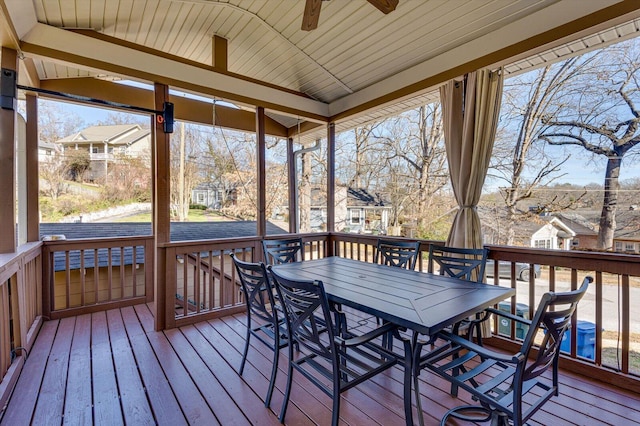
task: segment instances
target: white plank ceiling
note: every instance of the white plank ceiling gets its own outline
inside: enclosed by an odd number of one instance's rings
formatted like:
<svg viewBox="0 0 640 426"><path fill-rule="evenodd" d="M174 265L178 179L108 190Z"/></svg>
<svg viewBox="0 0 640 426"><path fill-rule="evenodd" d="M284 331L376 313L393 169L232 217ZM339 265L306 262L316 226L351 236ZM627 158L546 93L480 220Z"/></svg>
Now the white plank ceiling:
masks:
<svg viewBox="0 0 640 426"><path fill-rule="evenodd" d="M38 23L63 28L92 29L106 35L208 65L212 64L212 36L217 35L228 39L228 68L231 72L304 94L319 101L330 103L364 89L481 37L552 5L558 4L561 0L401 0L396 10L385 16L365 0L323 0L318 28L312 31L300 31L305 1L298 0L32 0ZM601 32L508 65L506 73L519 72L624 38L635 36L640 27L636 20ZM339 123L339 130L384 117L435 99L438 95L431 90L393 103ZM94 70L85 70L37 58L35 64L39 79L73 78L100 75ZM297 119L290 117L281 121L295 123ZM581 1L575 0L575 6L580 7Z"/></svg>

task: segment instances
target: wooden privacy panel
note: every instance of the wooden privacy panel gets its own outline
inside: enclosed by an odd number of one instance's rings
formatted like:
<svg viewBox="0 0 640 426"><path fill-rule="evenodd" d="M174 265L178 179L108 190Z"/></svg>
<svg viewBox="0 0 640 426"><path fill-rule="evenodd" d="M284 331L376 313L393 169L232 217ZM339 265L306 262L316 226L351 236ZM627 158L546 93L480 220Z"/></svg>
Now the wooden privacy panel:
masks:
<svg viewBox="0 0 640 426"><path fill-rule="evenodd" d="M47 262L47 283L45 287L49 292L49 308L52 316L72 315L124 305L128 305L152 300L153 240L148 237L135 237L91 240L59 241L46 243L45 250Z"/></svg>

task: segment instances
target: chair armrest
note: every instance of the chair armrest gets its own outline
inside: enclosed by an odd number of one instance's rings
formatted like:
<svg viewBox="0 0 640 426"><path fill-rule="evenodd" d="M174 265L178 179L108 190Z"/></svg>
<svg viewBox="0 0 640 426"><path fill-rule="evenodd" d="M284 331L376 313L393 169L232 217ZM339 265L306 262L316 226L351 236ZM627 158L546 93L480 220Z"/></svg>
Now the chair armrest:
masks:
<svg viewBox="0 0 640 426"><path fill-rule="evenodd" d="M337 336L334 338L337 344L347 347L357 346L370 341L382 335L390 332L396 329L398 327L394 324L390 323L387 323L377 328L362 335L344 338Z"/></svg>
<svg viewBox="0 0 640 426"><path fill-rule="evenodd" d="M531 321L522 317L514 315L509 312L501 311L502 310L497 310L493 308L488 308L484 311L506 318L510 319L514 321L519 322L526 325L531 325Z"/></svg>
<svg viewBox="0 0 640 426"><path fill-rule="evenodd" d="M449 342L453 345L464 348L468 350L476 353L483 358L488 358L507 363L514 364L518 364L524 360L524 356L521 352L511 355L505 354L493 351L483 346L479 345L460 336L444 331L437 333L437 337ZM429 362L429 355L427 354L424 359L424 361ZM433 351L437 353L439 351Z"/></svg>

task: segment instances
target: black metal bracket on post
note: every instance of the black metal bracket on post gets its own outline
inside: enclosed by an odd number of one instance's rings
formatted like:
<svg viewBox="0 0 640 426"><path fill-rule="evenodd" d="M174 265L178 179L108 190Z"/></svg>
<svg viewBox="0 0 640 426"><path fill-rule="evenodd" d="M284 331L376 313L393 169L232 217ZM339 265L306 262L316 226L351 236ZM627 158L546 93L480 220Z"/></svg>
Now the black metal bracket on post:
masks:
<svg viewBox="0 0 640 426"><path fill-rule="evenodd" d="M17 71L5 68L2 68L0 78L0 106L2 109L15 110L17 105L16 90L16 72Z"/></svg>
<svg viewBox="0 0 640 426"><path fill-rule="evenodd" d="M113 102L88 97L75 95L49 90L24 86L20 85L15 86L15 72L13 72L14 76L14 100L15 98L15 88L28 91L50 95L55 97L59 97L82 102L87 103L145 113L156 115L156 120L163 125L163 129L165 133L173 133L174 125L174 104L170 102L164 102L162 111ZM4 79L5 69L2 69L2 107L4 108L5 81Z"/></svg>

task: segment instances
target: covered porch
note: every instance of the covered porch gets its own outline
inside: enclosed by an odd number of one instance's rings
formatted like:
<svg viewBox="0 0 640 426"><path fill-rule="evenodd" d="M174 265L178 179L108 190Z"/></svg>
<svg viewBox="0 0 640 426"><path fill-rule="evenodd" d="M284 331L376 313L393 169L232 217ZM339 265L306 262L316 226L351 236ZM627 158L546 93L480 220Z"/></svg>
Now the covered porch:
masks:
<svg viewBox="0 0 640 426"><path fill-rule="evenodd" d="M295 214L290 216L288 232L304 237L306 259L336 255L370 262L377 237L336 232L335 133L431 101L440 84L482 68L494 69L555 50L560 58L568 45L625 25L640 17L640 4L632 0L589 2L577 7L573 0L529 2L481 2L488 10L466 11L464 22L449 17L440 37L430 36L423 22L435 25L442 16L419 3L400 0L398 9L383 16L364 0L341 5L345 10L321 2L331 43L318 39L323 24L306 38L297 29L304 12L302 2L291 8L289 1L262 2L151 1L169 23L207 12L221 20L203 31L211 41L206 53L186 53L167 41L181 31L170 26L154 32L149 26L136 27L137 38L123 29L130 20L108 8L117 2L105 1L100 26L70 3L58 8L47 1L28 2L0 0L2 91L0 115L0 186L9 201L0 205L0 398L3 424L19 424L53 418L62 422L232 424L276 423L283 391L279 385L271 410L262 409L261 396L266 388L269 359L256 350L251 352L246 377L236 375L243 335L244 307L229 256L231 252L248 260L261 260L260 243L267 236L265 147L267 135L288 140L289 211L297 211L293 141L309 146L318 139L326 142L327 231L301 235ZM38 199L38 101L39 97L82 102L100 100L115 109L127 106L149 113L152 127L153 215L151 234L40 242ZM576 320L587 315L595 325L592 357L585 357L578 342L577 321L571 329L572 342L562 356L562 393L533 419L540 424L592 424L639 423L640 365L635 327L639 309L640 263L635 255L490 246L490 258L495 259L494 283L517 289L512 305L525 301L531 314L542 292L575 288L586 273L596 277ZM256 133L257 170L255 235L232 239L171 241L169 147L171 118ZM402 423L402 373L398 368L346 394L342 420L347 424ZM328 401L298 382L301 393L287 419L290 424L324 424L331 417ZM424 371L422 393L426 423L435 424L447 409L459 403L435 377ZM330 30L343 16L351 16L382 33L381 38L363 37L351 51L324 61L315 59L355 35ZM498 263L542 265L544 275L524 282L499 277ZM519 345L515 326L506 332L494 321L490 344L509 351ZM268 44L269 37L287 45L280 63L312 61L311 70L285 71L268 56L283 46ZM26 144L23 151L14 144L18 134L16 99L26 99ZM255 28L255 36L226 29L223 22L238 13L236 27ZM113 83L114 77L150 84L154 90ZM173 89L214 100L213 115L210 102L169 92ZM424 240L418 268L423 271L430 242ZM140 6L128 15L142 18L151 14ZM349 313L366 328L371 320ZM616 286L613 301L604 286ZM218 99L241 107L214 105ZM174 9L183 4L194 5L194 10ZM616 316L617 330L608 324ZM423 45L425 55L414 55Z"/></svg>
<svg viewBox="0 0 640 426"><path fill-rule="evenodd" d="M277 425L282 402L286 370L286 356L281 357L279 376L270 410L264 407L263 398L268 385L272 359L266 346L255 339L242 377L237 374L242 352L246 318L242 313L163 331L155 331L153 325L153 307L146 304L138 305L49 321L44 324L2 419L3 424L166 424ZM604 383L592 378L564 371L561 375L561 393L533 418L532 425L576 425L635 424L640 422L639 398L637 393ZM344 394L341 415L343 424L402 424L404 420L402 393L403 370L397 366ZM298 375L295 381L286 422L293 425L329 424L331 417L331 400ZM421 393L425 424L437 424L446 410L461 403L473 403L467 394L455 399L446 391L449 385L440 378L426 371L421 374ZM375 327L375 319L356 312L350 312L349 322L361 324L359 328Z"/></svg>

